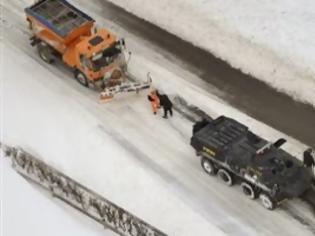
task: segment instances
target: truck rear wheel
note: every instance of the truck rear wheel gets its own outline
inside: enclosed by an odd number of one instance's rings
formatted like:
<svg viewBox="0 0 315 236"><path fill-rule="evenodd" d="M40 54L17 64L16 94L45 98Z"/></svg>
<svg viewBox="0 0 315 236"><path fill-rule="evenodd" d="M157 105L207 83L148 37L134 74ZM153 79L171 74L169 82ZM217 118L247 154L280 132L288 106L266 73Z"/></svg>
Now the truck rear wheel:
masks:
<svg viewBox="0 0 315 236"><path fill-rule="evenodd" d="M88 87L88 81L86 77L81 71L77 70L75 70L74 75L76 79L79 83L85 87Z"/></svg>
<svg viewBox="0 0 315 236"><path fill-rule="evenodd" d="M249 184L245 182L242 182L241 185L241 187L243 191L243 193L251 199L252 199L252 200L257 198L257 192L252 185Z"/></svg>
<svg viewBox="0 0 315 236"><path fill-rule="evenodd" d="M266 209L270 210L274 210L275 208L275 204L274 202L269 195L265 193L261 193L259 196L260 199L262 204Z"/></svg>
<svg viewBox="0 0 315 236"><path fill-rule="evenodd" d="M37 47L40 58L44 61L49 64L53 63L54 61L52 53L52 49L46 44L41 42L41 43L38 44Z"/></svg>
<svg viewBox="0 0 315 236"><path fill-rule="evenodd" d="M223 169L219 169L218 171L218 175L223 182L225 182L228 186L232 186L234 183L232 174L230 174L227 170Z"/></svg>
<svg viewBox="0 0 315 236"><path fill-rule="evenodd" d="M213 163L213 162L208 159L204 157L202 157L201 162L202 167L207 174L213 176L216 174L216 169Z"/></svg>

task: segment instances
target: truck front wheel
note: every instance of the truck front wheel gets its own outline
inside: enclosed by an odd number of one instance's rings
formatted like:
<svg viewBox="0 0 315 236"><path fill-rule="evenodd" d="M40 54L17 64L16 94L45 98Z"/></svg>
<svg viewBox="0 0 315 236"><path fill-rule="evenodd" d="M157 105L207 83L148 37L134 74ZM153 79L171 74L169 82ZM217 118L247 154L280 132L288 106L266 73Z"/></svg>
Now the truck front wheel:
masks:
<svg viewBox="0 0 315 236"><path fill-rule="evenodd" d="M74 75L76 79L79 83L85 87L88 87L88 81L86 77L81 71L77 70L75 70Z"/></svg>
<svg viewBox="0 0 315 236"><path fill-rule="evenodd" d="M227 170L223 169L219 169L218 171L218 175L223 182L225 182L228 186L232 186L234 183L232 174L230 174Z"/></svg>
<svg viewBox="0 0 315 236"><path fill-rule="evenodd" d="M54 61L52 53L52 49L46 44L42 43L39 43L37 46L38 51L40 58L44 61L49 64L53 63Z"/></svg>
<svg viewBox="0 0 315 236"><path fill-rule="evenodd" d="M257 198L257 192L252 185L249 184L245 182L242 182L241 185L241 187L243 191L243 193L251 199L252 199L252 200Z"/></svg>
<svg viewBox="0 0 315 236"><path fill-rule="evenodd" d="M208 159L204 157L202 157L201 162L202 167L207 174L213 176L216 174L216 169L213 163L213 162Z"/></svg>
<svg viewBox="0 0 315 236"><path fill-rule="evenodd" d="M275 208L275 204L274 202L269 195L265 193L261 193L259 196L260 199L262 204L266 209L270 210L274 210Z"/></svg>

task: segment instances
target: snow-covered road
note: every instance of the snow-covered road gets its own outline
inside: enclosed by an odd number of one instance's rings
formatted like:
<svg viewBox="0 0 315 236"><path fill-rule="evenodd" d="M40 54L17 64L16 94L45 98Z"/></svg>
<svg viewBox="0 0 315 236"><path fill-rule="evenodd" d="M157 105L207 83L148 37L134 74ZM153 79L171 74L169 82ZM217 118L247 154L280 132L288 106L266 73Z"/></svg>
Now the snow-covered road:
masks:
<svg viewBox="0 0 315 236"><path fill-rule="evenodd" d="M22 9L31 1L16 0L3 3L5 21L1 26L6 32L1 42L4 49L4 62L3 103L5 111L2 119L4 140L12 144L19 144L75 179L95 190L138 216L171 235L313 235L315 222L312 213L299 200L285 204L306 221L305 226L282 209L272 212L267 211L257 203L245 198L238 187L228 188L217 180L204 174L199 166L199 162L189 144L192 123L175 114L174 119L166 121L159 116L154 117L151 113L144 94L118 98L110 103L104 104L98 103L97 94L82 87L73 80L70 72L61 65L51 66L43 63L29 44ZM202 84L201 80L152 50L144 41L103 18L99 2L75 0L78 5L93 16L102 25L108 25L113 30L126 37L129 47L135 54L129 69L143 79L147 71L151 71L155 85L171 94L179 94L188 99L194 98L194 103L213 115L226 114L246 123L257 132L273 141L283 135L234 109L195 84ZM306 146L287 136L291 145L286 145L287 149L299 155Z"/></svg>
<svg viewBox="0 0 315 236"><path fill-rule="evenodd" d="M209 84L220 91L217 95L225 100L245 113L279 130L284 133L288 134L305 143L312 146L315 142L315 137L310 127L315 127L315 109L310 105L295 101L289 96L283 93L278 92L274 89L251 76L231 67L225 62L217 58L213 54L194 46L190 43L183 40L177 36L162 29L144 20L105 0L97 0L102 6L95 9L107 20L116 24L142 39L140 43L150 48L159 52L163 57L167 58L176 64L180 65L206 82L207 84L200 84L205 90ZM213 89L208 90L213 94Z"/></svg>

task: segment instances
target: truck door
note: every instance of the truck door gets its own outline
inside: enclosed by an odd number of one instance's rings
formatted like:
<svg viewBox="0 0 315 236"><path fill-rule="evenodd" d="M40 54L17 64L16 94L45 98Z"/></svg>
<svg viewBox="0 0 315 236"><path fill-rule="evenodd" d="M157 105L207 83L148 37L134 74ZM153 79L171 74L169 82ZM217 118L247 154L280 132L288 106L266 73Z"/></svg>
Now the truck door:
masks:
<svg viewBox="0 0 315 236"><path fill-rule="evenodd" d="M80 68L79 68L82 73L85 73L83 74L87 77L86 78L90 80L89 72L90 72L91 65L90 61L86 56L81 54L80 57Z"/></svg>

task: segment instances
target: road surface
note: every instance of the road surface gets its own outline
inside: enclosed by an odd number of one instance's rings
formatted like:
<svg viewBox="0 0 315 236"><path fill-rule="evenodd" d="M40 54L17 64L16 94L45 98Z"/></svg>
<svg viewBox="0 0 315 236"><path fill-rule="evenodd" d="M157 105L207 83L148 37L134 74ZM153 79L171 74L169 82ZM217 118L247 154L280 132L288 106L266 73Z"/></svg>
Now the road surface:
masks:
<svg viewBox="0 0 315 236"><path fill-rule="evenodd" d="M315 137L314 133L315 125L315 111L314 107L295 101L289 96L279 92L262 82L233 68L225 62L217 58L211 54L195 46L136 16L113 4L103 0L98 0L103 6L104 18L114 22L136 35L146 40L156 47L162 55L183 64L185 68L196 74L205 81L216 87L222 92L220 96L234 106L253 117L275 128L280 131L289 135L301 141L306 144L315 146Z"/></svg>

